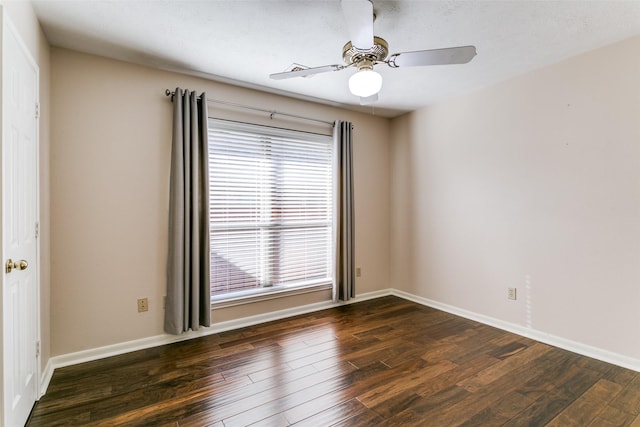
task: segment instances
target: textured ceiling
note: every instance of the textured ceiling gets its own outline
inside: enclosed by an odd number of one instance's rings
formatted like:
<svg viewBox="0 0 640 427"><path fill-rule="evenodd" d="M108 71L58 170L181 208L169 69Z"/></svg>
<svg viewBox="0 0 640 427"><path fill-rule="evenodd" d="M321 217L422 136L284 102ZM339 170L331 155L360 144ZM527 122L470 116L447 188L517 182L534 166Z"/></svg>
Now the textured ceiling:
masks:
<svg viewBox="0 0 640 427"><path fill-rule="evenodd" d="M198 75L212 79L333 104L337 104L390 117L489 85L508 78L629 37L640 34L640 1L603 0L599 1L532 1L522 0L500 1L373 1L376 15L375 34L388 40L391 53L471 44L477 47L478 54L470 64L392 69L383 64L375 68L385 78L379 101L372 106L360 107L358 99L349 93L347 82L354 69L317 75L311 78L297 78L277 81L269 79L269 74L283 71L294 62L311 67L342 63L342 48L349 38L339 0L207 0L133 0L40 0L32 2L47 36L53 45L155 67Z"/></svg>

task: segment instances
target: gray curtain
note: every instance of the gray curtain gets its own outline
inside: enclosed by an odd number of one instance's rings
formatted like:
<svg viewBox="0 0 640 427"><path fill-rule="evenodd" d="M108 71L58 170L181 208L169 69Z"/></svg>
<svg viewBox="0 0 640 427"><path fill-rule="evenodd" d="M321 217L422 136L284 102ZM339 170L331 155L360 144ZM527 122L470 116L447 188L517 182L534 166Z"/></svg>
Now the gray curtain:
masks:
<svg viewBox="0 0 640 427"><path fill-rule="evenodd" d="M173 129L171 161L169 221L169 244L167 274L167 286L164 330L171 334L180 334L190 329L195 331L201 326L210 326L210 310L209 203L206 94L202 94L198 97L195 93L176 88L173 99Z"/></svg>
<svg viewBox="0 0 640 427"><path fill-rule="evenodd" d="M334 136L336 151L336 198L335 245L336 286L334 290L334 301L347 301L355 296L354 237L354 217L352 147L352 124L348 122L336 121L334 128Z"/></svg>

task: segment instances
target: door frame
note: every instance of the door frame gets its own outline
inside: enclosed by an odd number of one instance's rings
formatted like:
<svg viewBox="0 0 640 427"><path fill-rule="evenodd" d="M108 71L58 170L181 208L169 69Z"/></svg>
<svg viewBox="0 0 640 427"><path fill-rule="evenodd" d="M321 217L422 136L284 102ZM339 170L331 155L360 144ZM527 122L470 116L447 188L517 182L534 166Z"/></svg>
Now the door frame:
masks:
<svg viewBox="0 0 640 427"><path fill-rule="evenodd" d="M0 98L0 141L2 145L0 149L0 218L2 222L0 226L0 259L3 265L7 256L4 246L4 202L3 187L4 183L3 158L3 149L5 141L4 122L4 63L6 59L4 51L5 39L5 31L10 31L17 42L18 47L25 56L30 65L35 71L36 77L35 102L38 107L35 125L35 187L35 196L36 217L37 225L41 224L40 211L40 114L39 108L40 104L39 88L40 84L39 67L17 28L13 23L4 6L0 2ZM36 399L42 398L42 369L41 365L42 357L41 322L41 276L40 265L41 259L40 232L39 229L36 239L35 305L35 326L36 340L40 349L36 354ZM4 279L5 275L4 270L0 276L0 413L5 414L4 405L5 399L4 366L5 343L4 330ZM0 426L5 424L4 414L0 419Z"/></svg>

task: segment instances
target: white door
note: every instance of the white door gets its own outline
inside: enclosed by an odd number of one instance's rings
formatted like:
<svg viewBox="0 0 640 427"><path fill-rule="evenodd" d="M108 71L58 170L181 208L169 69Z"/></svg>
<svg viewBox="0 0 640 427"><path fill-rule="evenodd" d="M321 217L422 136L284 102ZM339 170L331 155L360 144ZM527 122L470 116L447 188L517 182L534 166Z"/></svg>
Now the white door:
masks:
<svg viewBox="0 0 640 427"><path fill-rule="evenodd" d="M19 38L14 28L4 14L2 21L2 205L3 274L2 286L3 298L3 356L4 426L23 426L38 396L38 309L38 293L37 196L37 164L38 142L37 124L38 68Z"/></svg>

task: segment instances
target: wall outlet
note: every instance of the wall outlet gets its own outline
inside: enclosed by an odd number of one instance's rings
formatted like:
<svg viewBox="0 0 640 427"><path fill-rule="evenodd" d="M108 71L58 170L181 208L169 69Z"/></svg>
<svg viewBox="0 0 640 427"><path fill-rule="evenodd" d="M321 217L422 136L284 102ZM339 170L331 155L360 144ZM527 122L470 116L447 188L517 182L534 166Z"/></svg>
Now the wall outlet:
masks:
<svg viewBox="0 0 640 427"><path fill-rule="evenodd" d="M517 298L517 289L515 288L508 288L508 299L511 300L516 300Z"/></svg>
<svg viewBox="0 0 640 427"><path fill-rule="evenodd" d="M361 277L361 267L356 267L356 277Z"/></svg>
<svg viewBox="0 0 640 427"><path fill-rule="evenodd" d="M138 312L144 312L148 311L149 308L148 303L148 298L141 298L137 300L138 308Z"/></svg>

